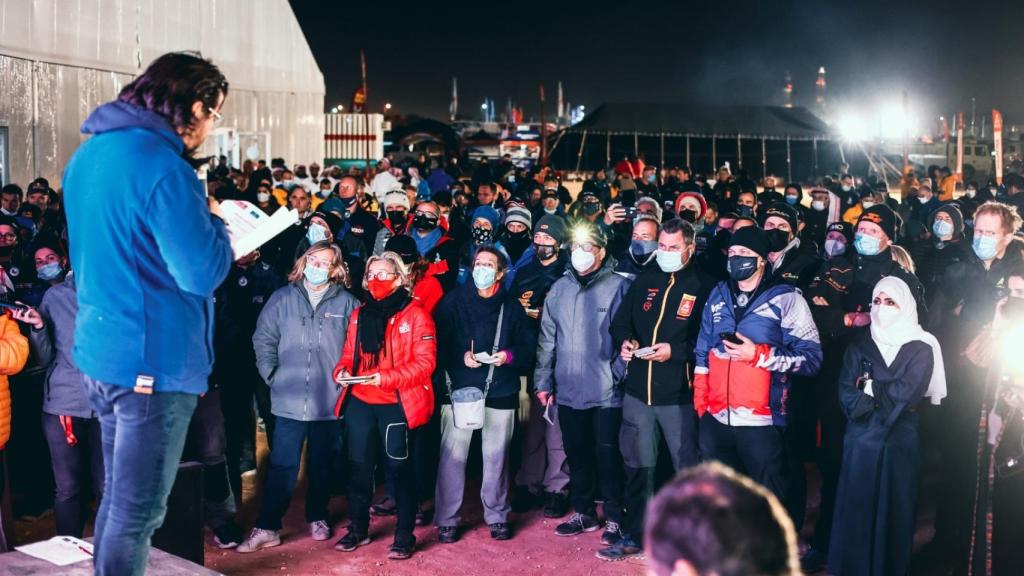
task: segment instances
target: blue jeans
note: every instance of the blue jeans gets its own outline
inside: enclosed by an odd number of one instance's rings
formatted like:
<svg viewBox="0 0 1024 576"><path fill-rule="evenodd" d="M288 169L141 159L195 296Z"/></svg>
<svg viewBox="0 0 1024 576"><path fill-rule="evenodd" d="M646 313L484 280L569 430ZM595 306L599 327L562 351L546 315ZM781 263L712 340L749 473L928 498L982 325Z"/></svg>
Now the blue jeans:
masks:
<svg viewBox="0 0 1024 576"><path fill-rule="evenodd" d="M105 471L105 492L97 516L94 539L95 552L94 563L96 575L142 575L145 570L152 534L162 524L166 511L166 501L174 482L188 427L198 397L193 394L156 392L150 395L138 394L131 389L103 383L85 376L84 380L90 402L100 421Z"/></svg>

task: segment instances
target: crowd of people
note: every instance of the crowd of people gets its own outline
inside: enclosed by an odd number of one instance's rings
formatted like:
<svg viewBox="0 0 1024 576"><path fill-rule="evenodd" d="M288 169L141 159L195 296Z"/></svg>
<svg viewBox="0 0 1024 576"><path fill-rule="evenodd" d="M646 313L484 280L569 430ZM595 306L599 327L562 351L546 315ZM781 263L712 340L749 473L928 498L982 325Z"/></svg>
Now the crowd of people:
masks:
<svg viewBox="0 0 1024 576"><path fill-rule="evenodd" d="M667 494L648 505L663 478L657 462L665 449L672 468L708 484L699 462L721 461L760 485L749 505L767 518L777 500L798 532L806 519L808 462L821 474L820 514L800 559L804 569L841 574L908 574L918 511L918 485L930 474L941 481L933 550L947 562L977 574L1018 572L1024 564L1024 551L1013 545L1024 489L1020 377L1011 344L1024 320L1024 242L1019 238L1024 178L1010 173L1002 186L952 185L941 169L920 177L909 168L893 197L885 181L841 172L806 186L769 177L757 183L725 166L713 174L647 165L633 157L595 173L574 196L550 167L518 168L507 158L466 171L458 162L421 156L415 160L382 159L371 171L259 161L232 168L222 156L206 169L210 218L200 194L183 204L157 168L137 204L147 232L127 236L82 187L102 169L80 159L67 168L63 194L42 178L0 193L0 276L11 313L0 320L0 375L35 370L46 374L42 420L56 481L55 514L58 534L82 536L91 500L99 501L106 528L133 522L150 535L164 514L156 500L133 503L158 509L142 518L107 503L133 481L159 482L158 473L140 465L164 437L134 448L113 441L109 413L145 409L125 402L157 401L189 430L165 449L203 463L207 522L218 546L247 554L278 545L306 446L305 517L312 540L328 540L335 531L327 503L334 494L347 496L347 528L334 547L348 553L369 542L371 515L398 517L389 558L406 559L416 551L416 526L435 525L440 543L460 540L469 455L475 430L481 431L483 517L494 540L515 539L514 513L540 509L562 537L600 531L593 543L598 558L615 561L650 552L670 574L673 550L693 549L665 511L682 505ZM139 130L171 138L143 105L146 75L85 123L92 138L79 154L116 154ZM300 221L256 251L233 261L215 201L246 199L267 213L295 209ZM264 429L271 454L255 524L246 535L235 520L242 475L254 469L257 429ZM129 257L168 263L118 278L125 290L97 295L97 277L124 272L116 263ZM228 91L226 81L197 96L194 116L212 124ZM774 550L760 551L786 573L788 537L780 531ZM181 310L209 317L207 330L176 321ZM189 233L183 244L167 244L171 226ZM123 542L99 534L96 545L109 551ZM186 149L206 135L178 131ZM103 315L110 309L141 310L137 315ZM123 354L117 363L102 354L111 347ZM207 360L213 372L197 380ZM387 496L372 501L380 483Z"/></svg>

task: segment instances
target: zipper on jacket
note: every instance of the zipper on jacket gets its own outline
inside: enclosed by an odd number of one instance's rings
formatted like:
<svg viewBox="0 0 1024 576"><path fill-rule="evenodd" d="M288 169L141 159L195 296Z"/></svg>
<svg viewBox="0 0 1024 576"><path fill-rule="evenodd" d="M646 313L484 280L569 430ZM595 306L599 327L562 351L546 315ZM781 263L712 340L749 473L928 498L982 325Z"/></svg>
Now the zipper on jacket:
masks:
<svg viewBox="0 0 1024 576"><path fill-rule="evenodd" d="M665 291L658 318L654 327L651 341L652 345L656 343L658 334L670 293L675 283L675 273L672 273L667 287ZM648 361L647 380L647 392L648 406L653 405L652 400L652 385L653 361Z"/></svg>

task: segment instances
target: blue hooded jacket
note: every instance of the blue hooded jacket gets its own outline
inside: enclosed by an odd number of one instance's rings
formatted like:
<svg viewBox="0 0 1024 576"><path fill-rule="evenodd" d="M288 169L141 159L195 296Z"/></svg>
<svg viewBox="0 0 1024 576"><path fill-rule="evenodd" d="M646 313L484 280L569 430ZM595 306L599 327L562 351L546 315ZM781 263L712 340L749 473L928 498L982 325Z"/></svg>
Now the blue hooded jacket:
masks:
<svg viewBox="0 0 1024 576"><path fill-rule="evenodd" d="M83 124L81 132L95 135L80 145L67 166L63 180L71 260L76 273L79 306L74 337L73 359L82 372L90 378L121 387L133 387L139 375L153 376L155 391L204 394L213 361L213 293L231 269L232 253L224 222L209 213L203 187L183 155L184 143L166 120L149 111L117 100L97 108Z"/></svg>

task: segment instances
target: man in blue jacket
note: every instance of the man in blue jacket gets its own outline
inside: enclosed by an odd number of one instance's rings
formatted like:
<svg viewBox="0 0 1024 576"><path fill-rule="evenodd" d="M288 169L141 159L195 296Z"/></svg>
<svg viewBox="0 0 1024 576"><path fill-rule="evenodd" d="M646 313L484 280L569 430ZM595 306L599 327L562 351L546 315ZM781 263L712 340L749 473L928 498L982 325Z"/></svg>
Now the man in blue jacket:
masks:
<svg viewBox="0 0 1024 576"><path fill-rule="evenodd" d="M97 107L83 125L81 132L94 135L74 153L63 178L72 260L78 281L78 303L73 358L83 373L89 398L101 422L105 468L105 494L96 519L95 540L95 574L143 574L152 533L162 524L188 426L199 395L205 393L212 364L213 294L231 267L232 254L224 222L218 216L216 200L207 201L189 159L217 122L229 85L215 65L196 56L174 52L160 57L140 76L122 90L116 101ZM107 190L119 190L118 202L110 201Z"/></svg>

